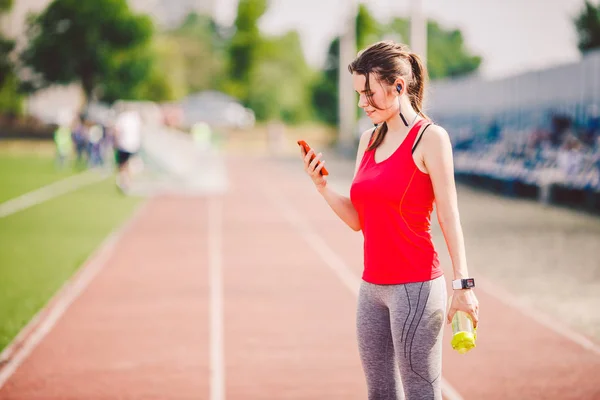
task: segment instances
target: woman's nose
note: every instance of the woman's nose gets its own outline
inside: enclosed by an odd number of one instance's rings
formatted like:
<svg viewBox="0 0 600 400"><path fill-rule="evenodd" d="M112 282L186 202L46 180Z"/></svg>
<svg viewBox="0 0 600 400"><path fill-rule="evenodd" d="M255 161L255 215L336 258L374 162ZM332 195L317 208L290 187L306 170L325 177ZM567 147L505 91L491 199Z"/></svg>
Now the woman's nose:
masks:
<svg viewBox="0 0 600 400"><path fill-rule="evenodd" d="M368 103L365 96L361 95L360 97L359 95L358 106L358 107L363 108L365 108L368 104Z"/></svg>

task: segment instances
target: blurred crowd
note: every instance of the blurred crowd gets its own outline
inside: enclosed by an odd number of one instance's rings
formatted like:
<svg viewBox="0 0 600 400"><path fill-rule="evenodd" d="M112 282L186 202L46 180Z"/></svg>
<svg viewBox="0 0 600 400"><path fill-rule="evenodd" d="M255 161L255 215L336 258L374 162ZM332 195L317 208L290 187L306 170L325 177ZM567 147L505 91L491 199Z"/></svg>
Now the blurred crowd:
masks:
<svg viewBox="0 0 600 400"><path fill-rule="evenodd" d="M114 124L111 126L95 121L84 114L75 116L71 121L67 116L63 117L54 133L54 139L56 147L56 162L59 167L66 167L71 165L79 167L87 167L92 168L97 167L114 166L114 160L113 151L115 140Z"/></svg>
<svg viewBox="0 0 600 400"><path fill-rule="evenodd" d="M507 181L516 181L534 186L557 185L570 189L600 192L600 115L598 106L591 105L586 107L576 107L571 110L522 110L485 123L474 118L469 121L446 120L445 124L449 132L455 131L459 133L454 139L455 163L456 173L484 176Z"/></svg>
<svg viewBox="0 0 600 400"><path fill-rule="evenodd" d="M74 116L66 112L59 117L58 125L54 133L54 140L56 147L56 163L61 169L70 166L80 169L85 168L103 168L110 172L116 167L118 172L116 181L117 185L124 193L130 188L133 170L140 166L141 162L138 156L142 145L142 118L138 111L131 109L117 108L114 113L110 113L110 117L99 118L85 113Z"/></svg>

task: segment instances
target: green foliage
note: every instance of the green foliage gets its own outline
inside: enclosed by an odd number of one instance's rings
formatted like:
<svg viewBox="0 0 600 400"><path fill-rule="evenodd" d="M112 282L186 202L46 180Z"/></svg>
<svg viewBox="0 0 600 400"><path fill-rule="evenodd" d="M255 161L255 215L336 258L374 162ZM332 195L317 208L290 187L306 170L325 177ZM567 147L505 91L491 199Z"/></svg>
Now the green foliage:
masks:
<svg viewBox="0 0 600 400"><path fill-rule="evenodd" d="M293 31L282 36L264 39L256 49L256 62L250 73L248 89L248 106L253 109L258 120L280 120L290 123L296 123L310 119L312 116L310 96L310 85L306 84L313 79L313 73L306 63L303 55L300 38L297 32Z"/></svg>
<svg viewBox="0 0 600 400"><path fill-rule="evenodd" d="M596 7L588 0L586 0L583 8L578 15L574 18L574 22L578 36L578 47L581 53L586 53L585 52L596 48L600 48L600 4Z"/></svg>
<svg viewBox="0 0 600 400"><path fill-rule="evenodd" d="M356 21L356 37L358 49L361 49L378 40L381 36L383 27L381 25L370 13L367 6L362 2L359 6Z"/></svg>
<svg viewBox="0 0 600 400"><path fill-rule="evenodd" d="M15 115L21 115L23 111L23 98L19 92L19 81L14 72L14 67L11 55L15 46L15 42L4 37L0 31L0 113L9 113ZM7 12L12 8L14 0L0 0L0 14Z"/></svg>
<svg viewBox="0 0 600 400"><path fill-rule="evenodd" d="M315 110L315 114L319 120L333 126L338 123L339 116L338 101L339 67L340 37L334 38L329 47L324 69L313 87L312 100L313 106ZM359 6L356 21L356 32L357 48L361 49L380 39L385 31L385 27L383 26L371 15L367 6L361 3Z"/></svg>
<svg viewBox="0 0 600 400"><path fill-rule="evenodd" d="M279 120L289 123L299 123L313 118L311 95L312 83L316 77L305 60L298 32L292 31L278 37L262 37L258 27L258 19L266 12L267 0L240 0L238 7L238 12L235 22L235 30L227 47L227 61L226 76L222 77L219 87L227 93L241 100L243 104L252 108L258 121Z"/></svg>
<svg viewBox="0 0 600 400"><path fill-rule="evenodd" d="M104 101L111 103L118 100L144 100L157 101L172 100L174 97L166 75L160 73L157 67L157 55L153 48L145 46L122 52L115 55L112 59L113 65L109 68L109 72L99 86L101 97Z"/></svg>
<svg viewBox="0 0 600 400"><path fill-rule="evenodd" d="M158 61L160 65L158 69L168 75L175 94L175 98L179 98L187 94L207 90L215 90L220 88L226 76L226 40L221 33L221 29L210 17L191 13L178 29L161 34L158 40L161 57Z"/></svg>
<svg viewBox="0 0 600 400"><path fill-rule="evenodd" d="M9 73L5 78L2 85L0 87L0 113L7 113L15 115L23 115L23 96L18 92L19 88L19 82L14 73Z"/></svg>
<svg viewBox="0 0 600 400"><path fill-rule="evenodd" d="M0 0L0 13L2 13L10 10L12 7L14 3L14 0Z"/></svg>
<svg viewBox="0 0 600 400"><path fill-rule="evenodd" d="M0 33L0 89L4 83L8 76L12 74L13 70L13 64L10 58L10 54L14 47L14 41L5 39Z"/></svg>
<svg viewBox="0 0 600 400"><path fill-rule="evenodd" d="M461 31L456 29L450 30L443 29L437 22L429 20L427 26L427 38L428 42L427 53L427 65L429 74L431 79L439 79L449 77L457 77L475 72L481 64L482 60L481 56L471 55L466 47L464 41ZM398 18L391 21L388 32L398 37L400 41L408 43L410 32L410 25L407 19Z"/></svg>
<svg viewBox="0 0 600 400"><path fill-rule="evenodd" d="M338 80L339 64L340 40L338 36L332 42L329 47L324 70L316 81L313 87L312 97L312 101L316 116L319 120L331 125L337 124L339 115L338 104Z"/></svg>
<svg viewBox="0 0 600 400"><path fill-rule="evenodd" d="M428 71L431 78L436 79L448 77L456 77L474 72L478 69L482 61L481 57L471 54L466 48L461 32L457 30L444 30L436 21L428 21L428 40L427 61ZM330 45L324 69L313 87L312 102L318 119L330 125L336 124L338 120L338 83L339 61L339 38L335 38ZM382 25L370 14L368 8L361 3L357 16L357 49L362 49L384 37L391 38L398 42L409 43L410 26L408 19L400 18L395 18L387 25Z"/></svg>
<svg viewBox="0 0 600 400"><path fill-rule="evenodd" d="M249 91L247 85L254 66L257 60L257 52L261 42L261 37L258 25L259 18L263 15L266 10L267 6L266 0L240 0L238 6L238 11L235 23L235 32L231 40L228 51L229 58L228 71L228 76L231 82L226 87L230 94L241 99L247 105L249 101Z"/></svg>
<svg viewBox="0 0 600 400"><path fill-rule="evenodd" d="M32 69L36 74L34 80L30 83L34 89L44 87L50 84L68 84L75 81L80 82L88 99L94 94L95 90L105 82L115 78L134 78L135 82L143 78L138 73L147 73L148 69L139 65L143 60L147 60L144 50L138 50L148 45L153 33L153 26L149 17L136 15L131 12L125 0L98 0L92 1L70 0L54 0L41 14L31 19L28 25L28 33L29 44L21 56L24 65ZM142 60L134 61L136 55L142 55ZM112 93L106 87L103 93ZM120 65L119 61L124 61L125 66ZM119 81L126 86L129 82ZM129 55L123 54L131 50Z"/></svg>
<svg viewBox="0 0 600 400"><path fill-rule="evenodd" d="M1 90L5 81L12 72L13 70L13 65L10 59L10 54L14 48L14 41L6 39L0 31L0 90ZM4 13L10 10L13 4L13 0L0 0L0 14Z"/></svg>
<svg viewBox="0 0 600 400"><path fill-rule="evenodd" d="M192 72L194 68L190 66L181 50L178 42L170 36L162 35L155 38L153 45L155 54L154 62L155 66L153 74L160 74L168 83L170 94L169 98L173 100L177 100L182 98L189 93L189 89L193 86L187 79L189 75L194 76ZM202 69L195 72L199 75L203 73Z"/></svg>

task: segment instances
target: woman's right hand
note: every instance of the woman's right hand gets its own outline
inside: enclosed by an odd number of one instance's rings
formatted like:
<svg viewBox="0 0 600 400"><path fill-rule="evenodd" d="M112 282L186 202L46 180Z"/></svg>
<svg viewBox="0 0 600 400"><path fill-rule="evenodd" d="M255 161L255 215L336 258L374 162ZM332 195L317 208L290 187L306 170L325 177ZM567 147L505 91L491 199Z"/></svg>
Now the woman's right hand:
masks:
<svg viewBox="0 0 600 400"><path fill-rule="evenodd" d="M303 157L304 165L304 170L311 178L318 190L325 188L327 181L324 176L320 172L323 167L324 167L325 161L321 161L322 153L318 153L311 163L310 159L313 154L315 154L313 149L310 149L308 153L305 153L304 148L301 147L301 153Z"/></svg>

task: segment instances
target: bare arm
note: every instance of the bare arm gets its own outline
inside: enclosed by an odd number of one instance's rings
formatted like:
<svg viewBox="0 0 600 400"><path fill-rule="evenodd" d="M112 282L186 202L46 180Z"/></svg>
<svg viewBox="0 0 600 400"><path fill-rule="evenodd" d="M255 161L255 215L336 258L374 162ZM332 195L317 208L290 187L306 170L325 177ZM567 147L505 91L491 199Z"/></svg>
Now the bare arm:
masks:
<svg viewBox="0 0 600 400"><path fill-rule="evenodd" d="M452 150L450 139L446 131L441 127L432 125L424 135L422 141L424 149L423 154L423 162L430 176L434 190L438 220L452 261L454 279L460 279L469 277L464 239L459 213L455 180ZM456 290L448 316L449 321L457 310L468 312L477 324L478 303L474 293L470 290Z"/></svg>
<svg viewBox="0 0 600 400"><path fill-rule="evenodd" d="M454 170L451 144L447 132L439 126L433 125L423 135L422 144L424 148L423 155L423 161L432 182L435 196L437 215L453 265L454 279L468 278L468 272L465 247L458 207L456 187L454 177Z"/></svg>
<svg viewBox="0 0 600 400"><path fill-rule="evenodd" d="M324 161L317 166L318 161L320 160L322 155L318 154L310 165L309 162L312 150L307 155L302 151L304 158L306 172L310 175L318 191L323 197L331 208L342 221L355 231L361 230L358 214L349 197L340 194L328 186L326 179L318 173L324 164ZM362 135L358 149L354 175L356 174L369 140L370 134L370 130Z"/></svg>

